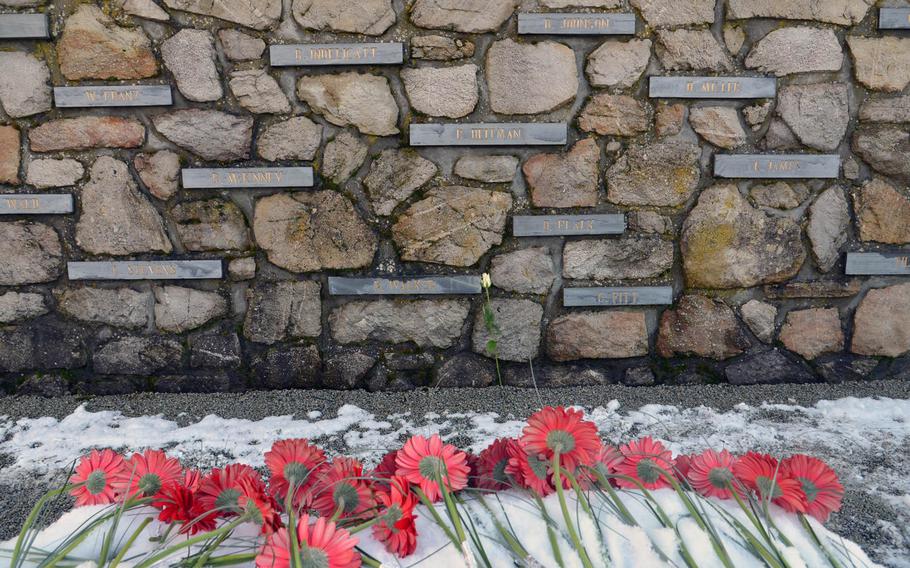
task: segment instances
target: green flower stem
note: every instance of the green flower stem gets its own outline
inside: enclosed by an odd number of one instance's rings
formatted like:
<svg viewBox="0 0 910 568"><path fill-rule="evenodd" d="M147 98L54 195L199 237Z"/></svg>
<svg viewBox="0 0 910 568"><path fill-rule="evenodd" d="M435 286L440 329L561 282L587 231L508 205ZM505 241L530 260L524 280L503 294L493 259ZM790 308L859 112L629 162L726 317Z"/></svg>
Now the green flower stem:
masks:
<svg viewBox="0 0 910 568"><path fill-rule="evenodd" d="M559 452L554 452L552 463L554 471L556 489L563 516L566 523L567 531L583 565L586 568L594 568L581 542L569 512L562 484L562 480L560 464L559 460L560 456Z"/></svg>
<svg viewBox="0 0 910 568"><path fill-rule="evenodd" d="M291 568L302 568L302 564L297 534L297 526L296 515L293 507L285 508L288 512L288 533L290 546ZM289 491L287 501L292 501L293 492Z"/></svg>
<svg viewBox="0 0 910 568"><path fill-rule="evenodd" d="M118 566L144 529L153 521L153 517L147 517L131 535L124 544L120 551L108 566L108 568L115 568Z"/></svg>
<svg viewBox="0 0 910 568"><path fill-rule="evenodd" d="M242 515L234 521L220 528L210 532L201 534L159 552L134 566L134 568L149 568L162 559L172 555L179 551L209 539L218 537L222 534L232 532L236 527L249 520L249 515Z"/></svg>
<svg viewBox="0 0 910 568"><path fill-rule="evenodd" d="M16 541L11 557L10 566L14 568L19 565L25 539L37 521L38 516L39 516L48 502L52 499L76 487L67 485L61 488L49 491L43 495L31 510Z"/></svg>
<svg viewBox="0 0 910 568"><path fill-rule="evenodd" d="M459 542L456 536L446 524L431 502L420 488L415 486L414 491L433 518L434 522L440 527L456 547L459 547Z"/></svg>
<svg viewBox="0 0 910 568"><path fill-rule="evenodd" d="M490 293L490 289L488 286L484 286L486 301L484 308L484 319L487 330L491 337L498 331L495 322L495 316L493 311ZM502 387L503 383L498 352L498 340L494 340L497 346L490 354L494 357L495 364L499 386Z"/></svg>
<svg viewBox="0 0 910 568"><path fill-rule="evenodd" d="M547 534L556 563L560 568L564 568L564 564L558 544L557 536L551 524L551 521L547 512L544 504L540 496L535 493L533 494L535 499L545 521L547 529Z"/></svg>
<svg viewBox="0 0 910 568"><path fill-rule="evenodd" d="M812 537L814 541L821 550L833 568L842 568L841 564L834 556L828 548L822 541L812 527L807 518L804 514L800 513L798 516L803 526Z"/></svg>
<svg viewBox="0 0 910 568"><path fill-rule="evenodd" d="M258 554L256 553L238 553L240 554L227 555L211 558L207 562L205 566L210 567L231 566L235 566L239 564L245 564L254 561Z"/></svg>
<svg viewBox="0 0 910 568"><path fill-rule="evenodd" d="M358 525L353 526L345 529L351 534L356 534L370 528L384 519L385 519L386 515L380 515L372 519L364 522Z"/></svg>
<svg viewBox="0 0 910 568"><path fill-rule="evenodd" d="M519 560L527 562L530 558L530 555L512 533L508 531L496 517L493 511L481 494L479 494L478 499L482 507L488 512L493 523L500 535Z"/></svg>
<svg viewBox="0 0 910 568"><path fill-rule="evenodd" d="M373 568L383 568L383 564L376 559L366 553L362 551L358 548L358 552L360 552L362 559L362 564L369 566Z"/></svg>
<svg viewBox="0 0 910 568"><path fill-rule="evenodd" d="M211 545L210 544L200 557L194 566L194 568L202 568L207 565L209 559L218 548L230 535L229 533L224 533L216 538Z"/></svg>

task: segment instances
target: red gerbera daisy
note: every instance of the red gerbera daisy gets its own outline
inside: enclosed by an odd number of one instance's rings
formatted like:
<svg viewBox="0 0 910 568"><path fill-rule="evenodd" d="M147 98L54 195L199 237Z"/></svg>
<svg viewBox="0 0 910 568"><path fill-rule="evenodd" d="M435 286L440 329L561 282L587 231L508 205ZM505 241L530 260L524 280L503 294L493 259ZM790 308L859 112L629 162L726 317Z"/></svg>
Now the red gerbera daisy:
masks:
<svg viewBox="0 0 910 568"><path fill-rule="evenodd" d="M355 459L338 457L326 468L322 471L314 488L313 508L323 517L332 518L337 512L340 518L353 518L360 517L376 507L371 485L364 477L362 464Z"/></svg>
<svg viewBox="0 0 910 568"><path fill-rule="evenodd" d="M413 513L419 499L410 491L408 480L398 477L392 477L388 490L377 491L376 499L383 511L381 520L372 527L373 536L377 540L385 544L386 550L400 557L405 557L415 552L417 539L416 518Z"/></svg>
<svg viewBox="0 0 910 568"><path fill-rule="evenodd" d="M621 446L620 451L624 458L616 467L616 473L639 481L646 489L656 489L670 487L671 485L663 472L668 472L671 476L675 463L672 457L672 453L659 441L655 441L650 437L645 437ZM637 484L627 479L617 478L616 482L620 487L632 489L638 488Z"/></svg>
<svg viewBox="0 0 910 568"><path fill-rule="evenodd" d="M195 507L196 501L194 492L189 488L181 484L173 484L160 491L157 500L152 503L154 507L160 509L159 520L165 523L182 523L181 534L193 534L212 531L217 527L213 516L206 515L196 518Z"/></svg>
<svg viewBox="0 0 910 568"><path fill-rule="evenodd" d="M310 526L310 516L302 515L298 521L296 536L303 566L307 568L314 567L341 568L359 568L361 564L361 556L355 549L359 539L350 535L347 531L320 517ZM256 568L289 568L291 563L290 554L291 548L287 529L280 529L269 537L256 559Z"/></svg>
<svg viewBox="0 0 910 568"><path fill-rule="evenodd" d="M546 496L556 491L551 479L550 462L542 456L529 454L521 444L517 443L508 445L509 462L505 469L505 473L513 479L517 484L534 492L541 496Z"/></svg>
<svg viewBox="0 0 910 568"><path fill-rule="evenodd" d="M611 486L617 487L616 480L611 476L615 471L617 465L623 461L624 457L616 447L609 445L603 445L590 466L592 468L605 478ZM601 482L598 476L588 471L584 471L579 474L577 479L580 485L584 488L589 488L593 485L599 485Z"/></svg>
<svg viewBox="0 0 910 568"><path fill-rule="evenodd" d="M465 452L466 458L466 462L469 472L468 477L469 487L476 487L479 463L479 457L471 452Z"/></svg>
<svg viewBox="0 0 910 568"><path fill-rule="evenodd" d="M379 479L388 480L395 476L397 468L396 461L398 450L388 452L384 455L380 462L372 472L372 477Z"/></svg>
<svg viewBox="0 0 910 568"><path fill-rule="evenodd" d="M306 509L311 506L312 488L316 481L320 470L324 468L326 460L323 450L304 439L291 439L276 441L270 451L265 454L265 462L271 473L270 486L273 495L283 503L292 484L296 488L293 499L293 506L298 509Z"/></svg>
<svg viewBox="0 0 910 568"><path fill-rule="evenodd" d="M92 450L89 455L83 457L75 468L74 473L70 479L70 483L79 486L72 490L70 494L76 497L76 506L98 505L114 503L117 497L116 491L112 482L127 466L125 461L121 455L109 449L100 451Z"/></svg>
<svg viewBox="0 0 910 568"><path fill-rule="evenodd" d="M778 460L770 455L753 452L749 452L736 461L733 467L734 475L744 486L753 491L763 500L768 500L790 512L807 512L807 499L798 480L787 477L780 471Z"/></svg>
<svg viewBox="0 0 910 568"><path fill-rule="evenodd" d="M231 464L222 469L215 468L206 476L202 480L197 491L197 513L210 513L214 518L235 516L243 511L238 502L241 493L240 482L245 479L250 479L261 484L261 478L258 472L249 466L241 464Z"/></svg>
<svg viewBox="0 0 910 568"><path fill-rule="evenodd" d="M271 534L282 526L281 518L277 503L272 496L267 493L266 488L260 479L249 477L244 477L237 482L240 494L237 500L239 508L245 513L250 515L253 523L260 526L263 534Z"/></svg>
<svg viewBox="0 0 910 568"><path fill-rule="evenodd" d="M799 454L786 459L781 462L780 467L785 476L796 480L800 483L807 500L807 512L820 522L825 523L832 512L839 511L841 507L844 490L835 472L821 460L805 455Z"/></svg>
<svg viewBox="0 0 910 568"><path fill-rule="evenodd" d="M437 434L428 439L418 435L410 438L398 453L396 459L397 469L396 474L419 486L431 501L438 501L441 497L440 479L448 491L457 491L466 487L469 473L465 454L449 444L444 444Z"/></svg>
<svg viewBox="0 0 910 568"><path fill-rule="evenodd" d="M184 476L183 485L190 490L195 492L198 488L202 478L201 473L197 470L193 469L185 470Z"/></svg>
<svg viewBox="0 0 910 568"><path fill-rule="evenodd" d="M496 440L479 454L476 477L476 484L478 488L497 491L511 488L514 484L513 480L509 477L506 471L510 459L509 446L518 446L518 441L513 438L508 439L503 438Z"/></svg>
<svg viewBox="0 0 910 568"><path fill-rule="evenodd" d="M693 456L690 461L690 465L687 478L693 489L702 495L722 499L732 499L732 492L730 488L734 486L734 478L733 467L736 461L736 457L726 450L719 452L708 450L701 454Z"/></svg>
<svg viewBox="0 0 910 568"><path fill-rule="evenodd" d="M685 481L691 466L691 456L682 454L675 457L675 466L673 472L672 472L678 481Z"/></svg>
<svg viewBox="0 0 910 568"><path fill-rule="evenodd" d="M137 453L133 455L127 463L126 468L117 475L114 481L114 485L119 494L130 497L141 496L152 497L158 494L164 487L182 482L184 478L183 469L178 460L167 456L162 450L147 450L141 454Z"/></svg>
<svg viewBox="0 0 910 568"><path fill-rule="evenodd" d="M528 453L539 455L550 461L557 451L560 456L560 466L573 473L578 465L591 465L602 446L595 424L589 421L585 421L583 412L561 407L547 407L530 416L521 440Z"/></svg>

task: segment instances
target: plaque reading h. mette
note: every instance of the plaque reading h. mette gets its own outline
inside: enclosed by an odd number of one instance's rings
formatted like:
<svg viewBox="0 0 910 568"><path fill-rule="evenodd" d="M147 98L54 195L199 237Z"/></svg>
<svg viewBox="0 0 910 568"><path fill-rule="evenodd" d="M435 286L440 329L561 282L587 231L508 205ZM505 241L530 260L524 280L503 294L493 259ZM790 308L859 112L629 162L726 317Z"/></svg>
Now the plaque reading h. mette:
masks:
<svg viewBox="0 0 910 568"><path fill-rule="evenodd" d="M585 288L564 288L563 293L563 306L568 307L595 306L631 306L672 305L674 292L672 287L665 287L613 287L601 288L597 287Z"/></svg>
<svg viewBox="0 0 910 568"><path fill-rule="evenodd" d="M267 167L265 168L190 168L182 170L182 177L183 187L187 189L199 189L220 188L227 189L312 187L314 183L314 175L312 167Z"/></svg>
<svg viewBox="0 0 910 568"><path fill-rule="evenodd" d="M625 217L621 214L599 214L595 215L547 215L517 216L513 217L513 234L517 237L548 236L573 236L623 234L626 229Z"/></svg>
<svg viewBox="0 0 910 568"><path fill-rule="evenodd" d="M170 86L164 85L139 85L127 86L118 85L114 86L98 86L54 87L54 93L55 105L59 108L104 107L134 107L157 106L169 106L173 104L172 94Z"/></svg>
<svg viewBox="0 0 910 568"><path fill-rule="evenodd" d="M74 212L73 197L69 194L0 194L0 215L27 215L50 214L68 214Z"/></svg>
<svg viewBox="0 0 910 568"><path fill-rule="evenodd" d="M386 65L402 64L404 60L404 43L339 43L337 44L302 44L274 45L270 46L270 65L274 67L289 66L317 66Z"/></svg>
<svg viewBox="0 0 910 568"><path fill-rule="evenodd" d="M910 251L903 252L881 253L847 253L846 275L883 275L910 276Z"/></svg>
<svg viewBox="0 0 910 568"><path fill-rule="evenodd" d="M46 39L50 38L50 34L46 15L35 13L26 13L22 14L0 14L0 39Z"/></svg>
<svg viewBox="0 0 910 568"><path fill-rule="evenodd" d="M634 35L636 31L636 24L635 15L631 13L524 13L518 15L518 33L522 35Z"/></svg>
<svg viewBox="0 0 910 568"><path fill-rule="evenodd" d="M458 294L479 294L482 290L480 276L457 276L453 277L439 276L422 276L420 277L403 277L391 278L385 277L365 278L329 277L328 282L330 295L435 295Z"/></svg>
<svg viewBox="0 0 910 568"><path fill-rule="evenodd" d="M649 94L650 98L726 99L747 99L772 98L776 96L776 79L772 78L750 77L650 77Z"/></svg>
<svg viewBox="0 0 910 568"><path fill-rule="evenodd" d="M176 261L107 261L67 262L69 280L180 280L203 279L222 279L222 262L218 260L192 260Z"/></svg>
<svg viewBox="0 0 910 568"><path fill-rule="evenodd" d="M566 145L569 127L564 123L485 123L463 124L411 124L410 129L410 146L521 146Z"/></svg>
<svg viewBox="0 0 910 568"><path fill-rule="evenodd" d="M806 179L810 178L829 179L838 178L840 171L840 156L834 155L801 154L779 155L747 155L716 155L714 172L716 177L746 179L783 178Z"/></svg>

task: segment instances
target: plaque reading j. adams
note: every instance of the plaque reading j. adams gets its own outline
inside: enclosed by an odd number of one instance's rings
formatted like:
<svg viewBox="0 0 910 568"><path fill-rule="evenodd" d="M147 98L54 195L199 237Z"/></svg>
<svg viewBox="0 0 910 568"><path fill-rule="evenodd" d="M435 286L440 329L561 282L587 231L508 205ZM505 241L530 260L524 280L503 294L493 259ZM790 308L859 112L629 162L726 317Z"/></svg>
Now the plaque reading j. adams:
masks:
<svg viewBox="0 0 910 568"><path fill-rule="evenodd" d="M524 35L634 35L636 31L636 22L634 14L630 13L524 13L518 15L518 33Z"/></svg>
<svg viewBox="0 0 910 568"><path fill-rule="evenodd" d="M635 306L658 305L671 305L673 301L673 287L621 287L599 288L564 288L563 303L565 307L596 306Z"/></svg>
<svg viewBox="0 0 910 568"><path fill-rule="evenodd" d="M0 194L0 215L59 214L68 214L73 212L73 197L69 194Z"/></svg>
<svg viewBox="0 0 910 568"><path fill-rule="evenodd" d="M404 45L400 43L340 43L338 44L306 44L274 45L270 46L270 64L275 67L286 66L336 66L393 64L402 64L404 60Z"/></svg>
<svg viewBox="0 0 910 568"><path fill-rule="evenodd" d="M312 167L275 167L273 168L191 168L182 170L183 187L189 189L218 188L234 189L245 188L278 188L311 187L314 183L314 176Z"/></svg>
<svg viewBox="0 0 910 568"><path fill-rule="evenodd" d="M513 233L515 237L549 236L602 235L624 233L626 226L625 217L621 214L601 214L597 215L549 215L513 216Z"/></svg>
<svg viewBox="0 0 910 568"><path fill-rule="evenodd" d="M729 99L741 99L772 98L776 96L776 79L772 78L746 77L650 77L649 96L653 98Z"/></svg>
<svg viewBox="0 0 910 568"><path fill-rule="evenodd" d="M479 294L481 290L481 279L476 276L458 276L454 277L432 276L433 277L366 278L328 277L330 295L434 295L457 294Z"/></svg>
<svg viewBox="0 0 910 568"><path fill-rule="evenodd" d="M729 178L822 178L829 179L838 177L840 169L840 157L835 155L796 154L794 155L716 155L714 172L716 177Z"/></svg>
<svg viewBox="0 0 910 568"><path fill-rule="evenodd" d="M100 107L132 107L155 106L169 106L173 103L170 85L147 85L117 86L98 86L54 87L54 93L55 105L59 108Z"/></svg>
<svg viewBox="0 0 910 568"><path fill-rule="evenodd" d="M846 275L905 275L910 276L910 251L893 253L847 253Z"/></svg>
<svg viewBox="0 0 910 568"><path fill-rule="evenodd" d="M566 145L568 128L566 123L479 123L477 124L411 124L410 129L410 146L521 146Z"/></svg>
<svg viewBox="0 0 910 568"><path fill-rule="evenodd" d="M68 262L68 276L70 280L178 280L201 279L222 279L222 264L220 260L190 260L186 261L114 261Z"/></svg>
<svg viewBox="0 0 910 568"><path fill-rule="evenodd" d="M47 18L44 14L30 13L23 14L0 14L0 39L46 39L50 37Z"/></svg>

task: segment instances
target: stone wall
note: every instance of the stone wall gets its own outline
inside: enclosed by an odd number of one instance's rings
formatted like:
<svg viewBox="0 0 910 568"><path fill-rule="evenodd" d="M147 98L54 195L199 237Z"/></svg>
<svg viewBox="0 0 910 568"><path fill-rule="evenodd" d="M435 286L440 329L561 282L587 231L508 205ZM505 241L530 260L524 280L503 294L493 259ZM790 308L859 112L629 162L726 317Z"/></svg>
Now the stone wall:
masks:
<svg viewBox="0 0 910 568"><path fill-rule="evenodd" d="M0 194L42 194L37 198L0 196L0 369L4 391L49 394L227 390L298 387L393 389L490 385L498 382L487 342L496 338L504 383L518 385L538 385L818 381L910 376L910 283L902 280L910 234L910 94L910 38L907 31L881 30L874 0L505 0L160 0L60 1L0 0L0 13L46 13L51 39L0 39ZM409 147L409 129L417 123L567 123L569 140L561 146ZM836 179L719 179L713 173L716 154L837 154ZM560 11L635 14L636 35L520 35L517 14ZM776 77L774 98L726 99L736 79L711 83L719 98L650 98L649 76ZM623 234L515 237L511 226L514 215L586 215L625 214ZM335 43L404 43L404 63L372 65L376 47L307 52L345 65L271 67L269 45ZM492 305L498 329L490 333L483 318L483 294L421 295L416 276L477 276L492 273ZM329 276L389 278L412 294L356 297L329 294ZM187 188L181 185L182 168L261 168L224 174L236 187ZM846 253L885 252L893 275L846 276ZM563 289L589 286L636 287L609 293L601 306L564 307ZM134 261L102 279L70 280L67 262ZM223 278L172 280L177 260L222 262ZM173 104L136 107L136 92L109 85L171 85ZM286 167L314 166L314 187L268 188ZM96 85L88 107L62 108L51 87ZM642 287L672 286L672 306L638 306ZM74 195L74 211L42 215L50 194Z"/></svg>

